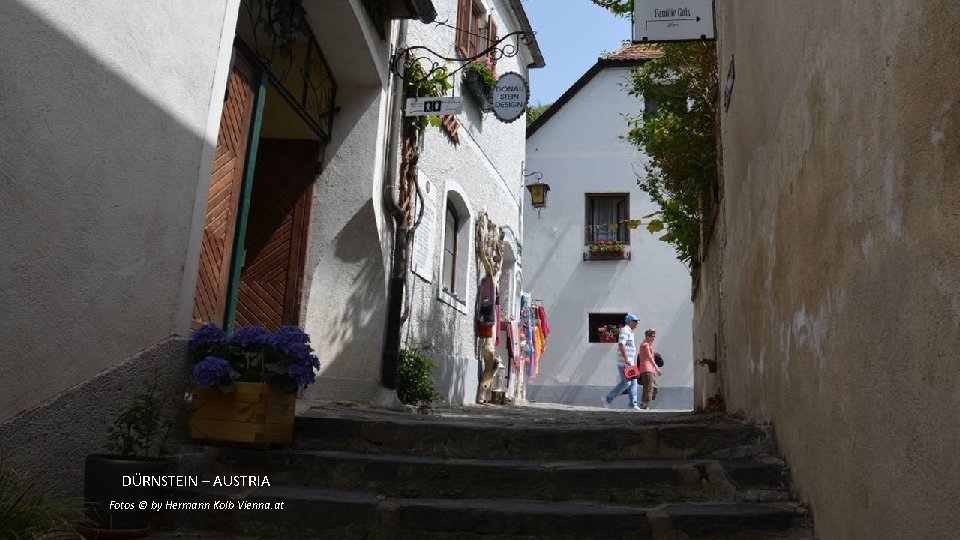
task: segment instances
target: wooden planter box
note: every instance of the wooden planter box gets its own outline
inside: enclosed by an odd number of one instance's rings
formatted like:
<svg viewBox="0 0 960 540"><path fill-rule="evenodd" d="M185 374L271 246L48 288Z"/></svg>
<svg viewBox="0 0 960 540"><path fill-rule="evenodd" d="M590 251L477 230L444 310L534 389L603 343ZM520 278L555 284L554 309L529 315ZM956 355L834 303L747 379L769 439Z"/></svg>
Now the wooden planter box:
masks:
<svg viewBox="0 0 960 540"><path fill-rule="evenodd" d="M266 383L252 383L240 382L233 393L225 394L216 389L201 389L196 392L193 401L193 410L189 423L191 438L195 440L262 444L288 444L292 442L296 399L296 395L283 393Z"/></svg>

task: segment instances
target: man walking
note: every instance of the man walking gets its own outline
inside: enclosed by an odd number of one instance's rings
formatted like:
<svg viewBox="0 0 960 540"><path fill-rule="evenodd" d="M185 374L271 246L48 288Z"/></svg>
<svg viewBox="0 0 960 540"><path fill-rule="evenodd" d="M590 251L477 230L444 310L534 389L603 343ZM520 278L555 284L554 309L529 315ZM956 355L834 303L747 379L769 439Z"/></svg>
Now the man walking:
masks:
<svg viewBox="0 0 960 540"><path fill-rule="evenodd" d="M611 390L611 392L601 398L603 407L608 408L614 399L629 387L629 405L631 409L639 410L638 401L638 387L636 379L626 379L623 375L624 366L633 366L637 357L637 350L633 330L637 327L639 319L633 313L628 313L625 318L625 325L621 327L618 340L617 361L620 383Z"/></svg>
<svg viewBox="0 0 960 540"><path fill-rule="evenodd" d="M657 376L661 376L662 372L656 364L655 359L657 353L653 346L653 343L656 337L656 332L649 328L645 333L645 338L640 347L640 351L638 359L638 365L640 369L643 388L642 398L639 409L648 409L651 401L656 400L658 389Z"/></svg>

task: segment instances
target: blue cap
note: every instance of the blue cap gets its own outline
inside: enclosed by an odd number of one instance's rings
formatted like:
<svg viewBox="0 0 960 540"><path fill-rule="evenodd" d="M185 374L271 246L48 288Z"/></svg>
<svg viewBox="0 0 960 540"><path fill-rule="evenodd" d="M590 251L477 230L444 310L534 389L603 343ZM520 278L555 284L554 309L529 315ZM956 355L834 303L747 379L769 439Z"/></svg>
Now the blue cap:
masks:
<svg viewBox="0 0 960 540"><path fill-rule="evenodd" d="M635 315L631 313L627 313L625 318L625 322L639 321L639 318Z"/></svg>

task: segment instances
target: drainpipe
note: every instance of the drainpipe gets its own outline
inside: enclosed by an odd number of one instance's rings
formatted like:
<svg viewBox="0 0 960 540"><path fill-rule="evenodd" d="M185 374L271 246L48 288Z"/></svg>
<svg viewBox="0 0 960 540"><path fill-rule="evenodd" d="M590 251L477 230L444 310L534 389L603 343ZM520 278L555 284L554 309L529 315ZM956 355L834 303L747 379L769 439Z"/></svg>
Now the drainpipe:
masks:
<svg viewBox="0 0 960 540"><path fill-rule="evenodd" d="M398 134L402 121L401 103L403 91L403 80L393 73L389 87L390 100L387 130L388 135L387 146L388 163L384 170L383 194L386 205L394 224L394 235L390 271L387 287L387 307L381 365L381 385L391 390L396 388L396 368L398 364L402 323L401 319L406 272L408 224L405 216L399 205L400 188L397 176ZM393 49L394 53L404 48L407 29L407 20L402 20L399 24L398 32Z"/></svg>

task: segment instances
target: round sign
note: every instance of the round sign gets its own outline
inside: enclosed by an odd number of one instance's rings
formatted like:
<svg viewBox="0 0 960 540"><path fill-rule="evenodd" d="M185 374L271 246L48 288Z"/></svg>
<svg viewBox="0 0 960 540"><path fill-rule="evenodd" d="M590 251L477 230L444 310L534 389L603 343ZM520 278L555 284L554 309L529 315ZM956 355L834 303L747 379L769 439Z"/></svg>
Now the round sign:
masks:
<svg viewBox="0 0 960 540"><path fill-rule="evenodd" d="M499 77L496 82L492 93L493 111L496 118L503 122L510 123L522 116L528 103L529 97L529 90L527 82L523 76L514 72L508 72Z"/></svg>

